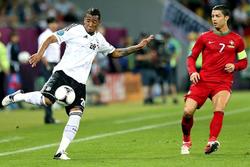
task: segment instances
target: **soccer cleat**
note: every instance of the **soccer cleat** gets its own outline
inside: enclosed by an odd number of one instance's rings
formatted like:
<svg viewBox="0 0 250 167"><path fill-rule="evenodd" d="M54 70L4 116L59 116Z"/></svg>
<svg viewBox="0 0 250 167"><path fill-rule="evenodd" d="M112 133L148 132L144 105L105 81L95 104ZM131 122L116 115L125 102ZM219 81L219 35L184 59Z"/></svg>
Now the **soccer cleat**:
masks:
<svg viewBox="0 0 250 167"><path fill-rule="evenodd" d="M184 155L190 154L190 151L192 144L191 140L190 142L183 142L183 144L181 148L181 154Z"/></svg>
<svg viewBox="0 0 250 167"><path fill-rule="evenodd" d="M209 154L213 152L217 151L220 145L221 144L217 141L211 141L210 143L209 141L205 148L205 154Z"/></svg>
<svg viewBox="0 0 250 167"><path fill-rule="evenodd" d="M70 158L68 157L66 152L60 152L54 155L53 159L60 160L70 160Z"/></svg>
<svg viewBox="0 0 250 167"><path fill-rule="evenodd" d="M16 102L14 100L14 96L20 93L23 93L23 90L19 90L11 94L6 96L2 101L2 105L5 106L9 105L10 104Z"/></svg>

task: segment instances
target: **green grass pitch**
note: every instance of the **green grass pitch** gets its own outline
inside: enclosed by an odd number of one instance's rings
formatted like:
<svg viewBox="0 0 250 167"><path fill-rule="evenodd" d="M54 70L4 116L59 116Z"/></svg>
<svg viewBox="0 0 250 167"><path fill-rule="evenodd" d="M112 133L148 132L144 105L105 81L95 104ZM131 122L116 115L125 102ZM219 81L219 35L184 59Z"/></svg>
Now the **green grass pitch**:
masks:
<svg viewBox="0 0 250 167"><path fill-rule="evenodd" d="M192 131L193 146L190 155L180 155L181 140L182 136L180 122L183 108L182 95L179 96L180 104L174 106L171 102L171 98L166 104L161 104L158 98L159 104L151 105L144 105L140 102L120 103L95 107L87 106L77 135L74 141L67 150L71 159L68 161L63 161L53 160L52 158L58 146L67 117L63 109L54 112L55 117L63 122L62 123L53 125L43 125L43 118L44 113L42 109L30 110L32 109L0 112L0 167L54 167L58 166L63 167L167 167L239 167L250 167L250 91L243 92L234 92L225 113L223 128L219 138L221 145L220 149L216 152L210 155L205 155L203 150L207 141L212 110L211 102L208 100L204 106L196 112L194 125Z"/></svg>

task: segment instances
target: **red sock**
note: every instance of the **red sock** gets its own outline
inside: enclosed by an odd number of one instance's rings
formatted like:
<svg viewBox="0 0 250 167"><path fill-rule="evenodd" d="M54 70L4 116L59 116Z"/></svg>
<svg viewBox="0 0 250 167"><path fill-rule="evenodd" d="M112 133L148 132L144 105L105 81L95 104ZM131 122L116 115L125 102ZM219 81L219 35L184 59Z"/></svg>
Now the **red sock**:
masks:
<svg viewBox="0 0 250 167"><path fill-rule="evenodd" d="M223 121L224 113L225 112L219 111L215 111L214 114L212 121L211 119L210 128L210 132L209 141L213 141L217 140L217 138L221 130Z"/></svg>
<svg viewBox="0 0 250 167"><path fill-rule="evenodd" d="M182 124L183 139L184 142L189 142L191 141L190 136L191 129L193 125L193 116L191 117L184 117L183 115L181 126Z"/></svg>

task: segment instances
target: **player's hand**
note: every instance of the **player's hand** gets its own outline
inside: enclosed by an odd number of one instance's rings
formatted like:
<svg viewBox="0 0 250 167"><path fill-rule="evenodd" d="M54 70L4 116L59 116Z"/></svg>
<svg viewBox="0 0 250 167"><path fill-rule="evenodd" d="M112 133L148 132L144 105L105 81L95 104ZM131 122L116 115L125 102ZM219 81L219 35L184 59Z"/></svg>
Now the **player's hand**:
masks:
<svg viewBox="0 0 250 167"><path fill-rule="evenodd" d="M226 63L224 70L229 73L233 72L235 68L235 65L232 63L228 63L227 65Z"/></svg>
<svg viewBox="0 0 250 167"><path fill-rule="evenodd" d="M41 60L42 56L43 55L40 55L36 53L34 54L31 56L30 55L29 62L33 68L34 67L35 67L37 63Z"/></svg>
<svg viewBox="0 0 250 167"><path fill-rule="evenodd" d="M151 35L146 38L142 39L138 45L139 48L141 49L145 47L150 41L154 39L154 37L155 36Z"/></svg>
<svg viewBox="0 0 250 167"><path fill-rule="evenodd" d="M198 72L193 72L195 73L192 73L190 77L190 81L195 84L197 84L200 79L200 76Z"/></svg>

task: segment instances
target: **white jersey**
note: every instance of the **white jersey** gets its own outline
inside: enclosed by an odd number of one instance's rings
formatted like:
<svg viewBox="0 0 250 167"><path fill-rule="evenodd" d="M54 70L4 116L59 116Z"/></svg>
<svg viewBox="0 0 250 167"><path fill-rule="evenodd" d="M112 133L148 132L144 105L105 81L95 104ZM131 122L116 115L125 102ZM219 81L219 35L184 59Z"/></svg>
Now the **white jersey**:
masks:
<svg viewBox="0 0 250 167"><path fill-rule="evenodd" d="M53 43L49 45L44 54L44 57L45 55L47 61L50 63L58 63L60 60L60 45L57 43ZM38 46L40 47L42 44L47 38L53 34L53 33L48 27L44 32L39 35L38 40Z"/></svg>
<svg viewBox="0 0 250 167"><path fill-rule="evenodd" d="M105 55L114 52L115 48L107 42L101 33L95 32L92 36L87 33L83 25L78 25L74 24L70 26L58 31L54 33L60 45L64 41L66 44L66 48L63 56L61 60L54 68L53 72L61 70L66 74L74 79L80 83L86 84L89 74L91 69L92 63L97 53L101 53Z"/></svg>

